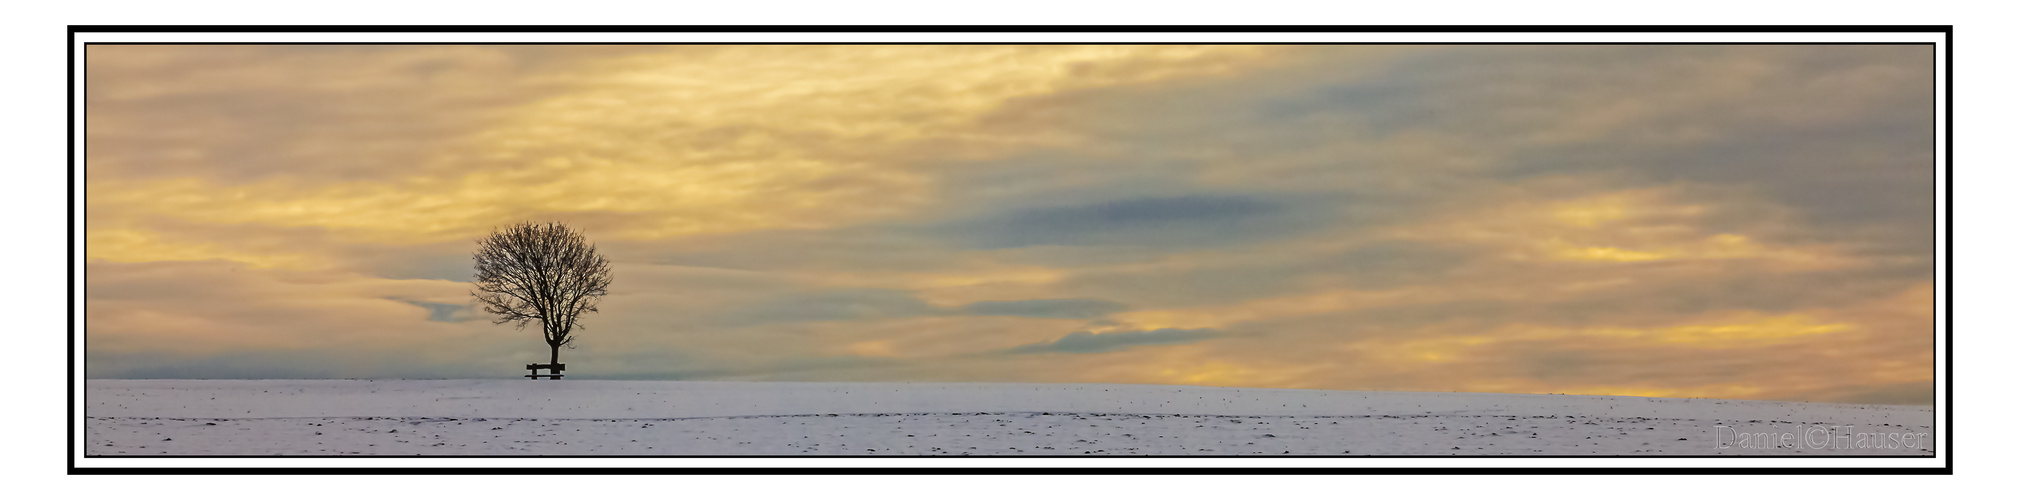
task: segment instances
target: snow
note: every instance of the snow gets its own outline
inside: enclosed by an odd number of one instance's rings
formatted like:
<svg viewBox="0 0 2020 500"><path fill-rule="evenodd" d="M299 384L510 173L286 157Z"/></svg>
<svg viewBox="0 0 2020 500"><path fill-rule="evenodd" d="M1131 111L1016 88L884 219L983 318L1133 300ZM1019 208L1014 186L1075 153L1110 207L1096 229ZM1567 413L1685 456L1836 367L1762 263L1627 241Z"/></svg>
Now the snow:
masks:
<svg viewBox="0 0 2020 500"><path fill-rule="evenodd" d="M1934 414L1930 407L1606 396L1335 391L1106 384L851 383L462 380L88 380L85 384L85 443L87 456L342 455L676 456L947 455L1015 456L1078 455L1544 455L1615 456L1656 455L1931 455Z"/></svg>

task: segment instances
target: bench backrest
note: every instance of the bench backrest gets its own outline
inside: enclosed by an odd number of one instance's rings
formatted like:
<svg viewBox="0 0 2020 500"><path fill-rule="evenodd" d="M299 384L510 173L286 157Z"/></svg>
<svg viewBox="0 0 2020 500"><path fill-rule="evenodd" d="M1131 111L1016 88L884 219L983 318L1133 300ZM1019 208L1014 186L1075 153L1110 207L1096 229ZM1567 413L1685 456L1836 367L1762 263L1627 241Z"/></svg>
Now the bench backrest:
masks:
<svg viewBox="0 0 2020 500"><path fill-rule="evenodd" d="M557 363L555 364L528 364L526 368L530 370L549 369L556 371L560 371L565 370L565 363Z"/></svg>

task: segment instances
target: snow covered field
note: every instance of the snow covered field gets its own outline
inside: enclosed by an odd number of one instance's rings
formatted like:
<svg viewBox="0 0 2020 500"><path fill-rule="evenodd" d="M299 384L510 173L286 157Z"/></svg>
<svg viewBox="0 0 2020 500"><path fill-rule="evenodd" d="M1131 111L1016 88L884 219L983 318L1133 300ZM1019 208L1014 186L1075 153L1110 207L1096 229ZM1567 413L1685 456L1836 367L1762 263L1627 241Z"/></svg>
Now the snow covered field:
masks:
<svg viewBox="0 0 2020 500"><path fill-rule="evenodd" d="M1934 415L1930 407L1596 396L1377 392L1086 384L851 383L453 380L90 380L85 382L85 443L87 456L300 455L508 455L512 456L643 455L975 455L998 456L1093 455L1558 455L1593 456L1681 455L1931 455Z"/></svg>

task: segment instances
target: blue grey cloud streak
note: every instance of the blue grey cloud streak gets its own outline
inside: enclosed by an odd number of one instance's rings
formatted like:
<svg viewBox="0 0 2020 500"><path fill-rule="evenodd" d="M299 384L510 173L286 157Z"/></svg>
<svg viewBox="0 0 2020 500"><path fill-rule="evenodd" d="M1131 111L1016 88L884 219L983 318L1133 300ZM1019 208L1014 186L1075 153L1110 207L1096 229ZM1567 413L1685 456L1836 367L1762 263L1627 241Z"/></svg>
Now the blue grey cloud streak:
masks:
<svg viewBox="0 0 2020 500"><path fill-rule="evenodd" d="M1018 301L987 301L968 304L957 309L963 314L979 316L1005 316L1038 318L1093 319L1128 310L1127 306L1114 302L1096 299L1035 299Z"/></svg>
<svg viewBox="0 0 2020 500"><path fill-rule="evenodd" d="M956 222L951 232L981 248L1011 248L1046 245L1084 246L1089 245L1222 245L1278 235L1292 230L1280 216L1291 208L1286 202L1261 196L1223 195L1182 195L1178 196L1131 198L1098 202L1010 209L1002 213Z"/></svg>
<svg viewBox="0 0 2020 500"><path fill-rule="evenodd" d="M865 320L922 317L990 316L1059 319L1095 319L1131 309L1123 304L1106 300L1085 298L1000 301L981 301L954 307L938 307L920 300L905 291L885 289L834 289L810 292L783 294L751 304L730 309L717 315L720 321L735 325L800 322Z"/></svg>
<svg viewBox="0 0 2020 500"><path fill-rule="evenodd" d="M1118 351L1138 346L1191 343L1224 336L1223 332L1212 328L1194 329L1182 329L1167 328L1144 331L1118 331L1097 334L1085 331L1071 333L1054 341L1032 344L1009 349L1003 352L1013 354L1056 353L1086 354Z"/></svg>
<svg viewBox="0 0 2020 500"><path fill-rule="evenodd" d="M470 304L456 304L431 302L403 299L393 299L422 308L428 312L426 320L438 322L456 322L469 321L476 318L475 308Z"/></svg>

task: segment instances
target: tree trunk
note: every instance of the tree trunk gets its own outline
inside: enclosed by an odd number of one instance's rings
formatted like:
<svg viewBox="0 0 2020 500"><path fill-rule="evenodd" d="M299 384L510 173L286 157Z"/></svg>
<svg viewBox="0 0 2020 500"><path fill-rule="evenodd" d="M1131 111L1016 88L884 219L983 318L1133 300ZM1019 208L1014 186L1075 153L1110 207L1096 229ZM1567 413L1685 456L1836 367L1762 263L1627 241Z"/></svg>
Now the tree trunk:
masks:
<svg viewBox="0 0 2020 500"><path fill-rule="evenodd" d="M558 364L558 357L559 345L550 345L550 364ZM555 373L559 371L557 370L555 371L550 371L550 373Z"/></svg>

